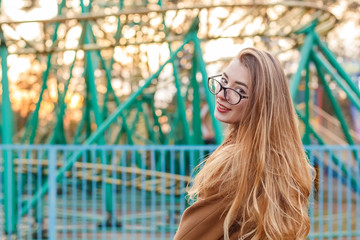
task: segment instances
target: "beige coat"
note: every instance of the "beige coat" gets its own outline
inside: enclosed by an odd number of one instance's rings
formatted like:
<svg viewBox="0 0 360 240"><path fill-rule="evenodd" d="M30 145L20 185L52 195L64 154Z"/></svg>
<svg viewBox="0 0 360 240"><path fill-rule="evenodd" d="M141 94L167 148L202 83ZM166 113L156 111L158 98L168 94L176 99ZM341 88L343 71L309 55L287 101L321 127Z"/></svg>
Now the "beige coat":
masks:
<svg viewBox="0 0 360 240"><path fill-rule="evenodd" d="M174 240L218 240L223 239L224 234L223 225L226 214L224 214L224 203L221 201L219 201L219 196L213 195L205 199L198 200L191 206L187 208L184 212L178 229L174 238ZM233 231L230 234L230 239L233 240L237 239L238 233L239 232Z"/></svg>

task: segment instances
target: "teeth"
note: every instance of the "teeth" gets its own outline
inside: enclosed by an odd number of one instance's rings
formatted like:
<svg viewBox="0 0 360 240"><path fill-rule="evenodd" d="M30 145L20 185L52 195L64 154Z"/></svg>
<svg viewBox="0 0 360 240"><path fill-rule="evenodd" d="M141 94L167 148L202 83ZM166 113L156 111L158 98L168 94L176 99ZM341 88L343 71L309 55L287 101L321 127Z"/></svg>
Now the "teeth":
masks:
<svg viewBox="0 0 360 240"><path fill-rule="evenodd" d="M227 110L227 108L222 106L219 104L219 108L223 110Z"/></svg>

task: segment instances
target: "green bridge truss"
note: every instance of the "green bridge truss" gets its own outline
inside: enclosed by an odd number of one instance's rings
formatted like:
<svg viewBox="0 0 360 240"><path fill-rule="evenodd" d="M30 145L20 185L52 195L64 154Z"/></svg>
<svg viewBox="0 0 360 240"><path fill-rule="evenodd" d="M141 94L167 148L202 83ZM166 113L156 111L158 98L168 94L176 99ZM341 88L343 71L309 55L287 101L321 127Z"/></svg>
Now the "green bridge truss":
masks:
<svg viewBox="0 0 360 240"><path fill-rule="evenodd" d="M2 83L4 91L2 106L3 126L2 131L4 143L19 143L80 144L84 143L131 144L203 144L200 110L202 102L208 102L211 113L214 107L212 96L208 95L206 65L203 59L202 45L212 40L231 38L240 43L246 38L257 37L258 42L275 51L293 50L302 40L294 34L297 29L318 18L317 33L324 34L336 23L336 18L325 9L314 6L290 2L282 4L207 4L194 6L189 2L168 2L132 1L127 5L122 1L90 1L87 5L81 0L79 6L71 6L71 1L62 0L58 6L58 16L50 20L0 21L2 41L1 49L2 59L6 60L8 55L26 58L35 69L29 70L17 82L33 90L29 113L24 117L19 116L20 108L27 108L26 103L18 103L15 120L24 123L11 126L13 112L10 107L7 77L4 73ZM28 39L20 34L14 34L16 29L22 27L35 27L30 24L39 24L39 34L33 39ZM222 126L212 119L216 142L222 142ZM154 45L166 50L168 58L159 55L149 56ZM158 106L160 92L169 95L162 106ZM277 39L287 39L287 50L277 44ZM2 72L8 72L6 61L2 61ZM75 98L81 102L80 106L72 107ZM187 109L192 109L192 115L187 114ZM216 60L223 64L229 60Z"/></svg>
<svg viewBox="0 0 360 240"><path fill-rule="evenodd" d="M235 4L230 1L220 4L198 1L196 6L192 1L90 1L80 0L79 6L73 6L71 1L61 0L57 7L57 16L47 20L14 21L2 18L0 24L1 84L2 88L1 117L1 138L3 144L21 143L26 144L48 143L53 144L203 144L200 115L202 103L207 102L210 114L214 109L214 100L207 90L207 73L206 66L214 63L205 62L203 56L204 43L231 38L234 42L243 43L246 38L256 38L255 45L279 53L300 48L301 57L298 69L292 76L290 90L304 129L303 140L305 144L317 143L326 144L328 140L311 124L314 106L311 102L309 84L311 75L322 85L331 103L347 144L357 143L329 84L333 82L343 91L354 106L360 111L360 91L339 64L336 58L321 39L338 21L326 8L300 2L284 2L280 4ZM14 111L9 90L15 91L14 83L8 79L9 66L8 62L9 56L20 56L26 58L36 69L29 70L19 82L35 90L36 94L25 122L18 126L20 110ZM8 152L4 152L4 184L6 232L11 234L16 228L15 210L14 165ZM21 216L27 214L48 190L48 184L44 184L21 212ZM39 25L39 34L30 40L15 31L19 26L34 26L30 24ZM74 153L57 172L56 181L60 180L81 155ZM212 121L216 142L220 143L223 138L222 125L212 117ZM167 53L167 58L155 53L156 58L149 58L154 45ZM349 175L340 160L334 157L333 161L342 169L345 176ZM304 86L303 98L297 98L300 84ZM167 93L168 98L161 100L157 92ZM226 64L230 59L219 59L215 64ZM101 158L101 164L109 164L110 160ZM106 208L110 213L111 204L106 203ZM282 46L278 41L287 41ZM75 116L74 120L69 122L69 118ZM354 161L359 157L354 153Z"/></svg>

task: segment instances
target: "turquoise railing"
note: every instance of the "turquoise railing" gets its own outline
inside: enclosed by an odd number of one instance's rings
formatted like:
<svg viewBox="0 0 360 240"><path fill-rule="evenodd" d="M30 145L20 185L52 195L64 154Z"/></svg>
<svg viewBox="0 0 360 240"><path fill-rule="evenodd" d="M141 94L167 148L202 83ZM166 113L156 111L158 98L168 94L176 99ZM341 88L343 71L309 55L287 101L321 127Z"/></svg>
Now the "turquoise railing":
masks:
<svg viewBox="0 0 360 240"><path fill-rule="evenodd" d="M190 181L194 168L217 146L102 146L90 145L86 146L32 145L0 145L0 159L2 163L11 161L14 167L16 187L13 188L18 199L14 203L17 210L12 219L16 219L16 231L10 237L21 239L172 239L175 233L182 213L188 205L186 199L186 187ZM309 213L311 220L311 230L308 239L360 239L360 178L358 160L354 158L360 155L360 146L306 146L310 162L315 166L317 174L310 199ZM1 196L0 219L0 238L6 237L4 210L3 206L8 196ZM74 154L79 157L71 168L66 170L61 178L56 177L58 172ZM12 182L5 179L3 167L0 173L0 192ZM43 196L34 201L36 193L43 188L44 184L48 185L48 189ZM28 211L24 211L30 202L34 203ZM342 162L340 169L335 162ZM110 196L104 194L110 189ZM113 204L109 209L106 204Z"/></svg>

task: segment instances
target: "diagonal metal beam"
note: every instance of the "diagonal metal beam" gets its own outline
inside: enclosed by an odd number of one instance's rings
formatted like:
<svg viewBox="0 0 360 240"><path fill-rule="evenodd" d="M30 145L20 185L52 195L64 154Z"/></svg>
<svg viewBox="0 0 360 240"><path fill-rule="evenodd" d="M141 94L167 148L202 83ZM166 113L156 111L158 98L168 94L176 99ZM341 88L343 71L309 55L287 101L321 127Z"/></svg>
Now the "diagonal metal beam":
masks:
<svg viewBox="0 0 360 240"><path fill-rule="evenodd" d="M315 62L320 65L323 66L326 71L338 85L347 95L349 99L360 112L360 99L344 81L332 68L331 66L322 56L315 52L313 52L312 57L314 61Z"/></svg>
<svg viewBox="0 0 360 240"><path fill-rule="evenodd" d="M196 34L193 34L192 39L193 37L194 47L194 54L197 54L196 58L198 62L198 67L200 72L202 76L202 82L204 89L208 89L207 74L204 61L200 44L200 41ZM214 114L211 114L212 122L212 123L214 127L216 143L219 144L222 142L223 138L223 133L221 124L219 121L215 119ZM209 91L205 91L207 104L208 102L210 112L213 113L215 109L214 97L211 95Z"/></svg>
<svg viewBox="0 0 360 240"><path fill-rule="evenodd" d="M360 97L360 90L350 78L343 68L341 66L337 61L335 56L334 55L330 50L325 43L321 41L318 35L315 32L314 39L316 43L322 51L325 56L332 66L335 68L338 73L345 81L350 87L355 94L356 94L359 99Z"/></svg>
<svg viewBox="0 0 360 240"><path fill-rule="evenodd" d="M340 122L343 132L347 140L350 145L354 145L354 142L349 132L349 129L345 120L345 118L341 110L341 108L338 102L333 95L329 86L328 85L327 81L326 81L321 67L317 61L314 61L314 63L320 79L323 84L325 90L333 107L335 113Z"/></svg>
<svg viewBox="0 0 360 240"><path fill-rule="evenodd" d="M310 30L306 35L304 44L301 49L300 54L301 54L301 58L297 71L293 76L291 80L290 87L290 95L295 103L295 99L299 85L301 80L302 74L308 64L312 47L313 47L314 37L314 33L313 28L314 30L315 25L312 25Z"/></svg>

